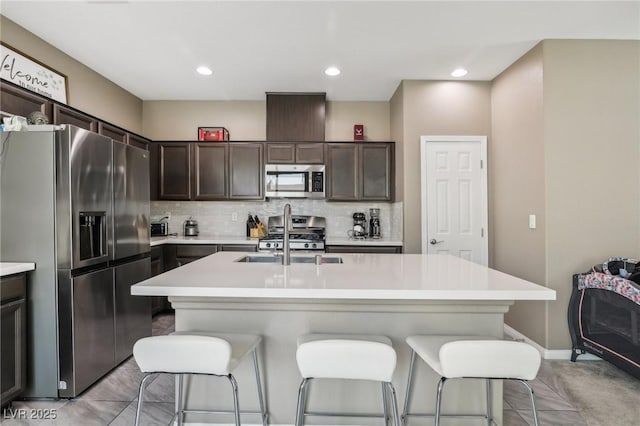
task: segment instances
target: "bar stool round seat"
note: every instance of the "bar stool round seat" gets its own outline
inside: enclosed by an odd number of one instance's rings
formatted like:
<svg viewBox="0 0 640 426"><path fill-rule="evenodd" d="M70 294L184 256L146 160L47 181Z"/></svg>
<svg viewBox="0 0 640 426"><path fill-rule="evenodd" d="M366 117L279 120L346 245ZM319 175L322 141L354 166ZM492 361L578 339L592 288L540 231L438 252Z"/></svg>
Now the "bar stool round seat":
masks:
<svg viewBox="0 0 640 426"><path fill-rule="evenodd" d="M144 392L149 377L161 373L178 375L178 409L176 413L178 424L182 424L184 414L196 410L184 410L182 396L184 375L208 375L226 377L232 385L234 406L234 411L228 410L209 411L213 413L235 414L235 425L240 426L240 414L256 414L260 416L263 425L267 425L267 414L262 389L257 352L262 336L246 334L214 333L199 331L190 331L186 332L176 332L169 335L147 337L137 341L133 349L133 356L144 375L140 385L135 424L139 424L143 403ZM241 362L251 354L253 358L260 409L260 412L241 412L239 408L237 383L232 373ZM207 411L197 410L202 413Z"/></svg>
<svg viewBox="0 0 640 426"><path fill-rule="evenodd" d="M527 381L535 379L541 363L540 353L531 345L521 342L495 339L494 337L472 336L436 335L431 336L423 335L421 336L409 336L406 340L412 351L402 418L405 425L409 416L416 415L409 412L413 371L416 354L441 377L437 387L436 410L434 415L427 414L422 416L435 416L435 426L440 425L441 409L442 393L446 380L467 378L486 379L487 414L481 416L487 419L487 424L492 425L491 407L492 403L491 379L512 380L521 382L529 390L535 425L538 425L534 393ZM478 415L461 415L465 417Z"/></svg>
<svg viewBox="0 0 640 426"><path fill-rule="evenodd" d="M399 426L399 420L395 390L391 382L396 366L397 358L396 353L389 338L385 336L339 334L310 334L299 337L296 355L297 364L303 379L299 389L296 419L296 426L303 426L305 416L381 417L387 422L389 405L391 406L395 423ZM367 380L381 382L382 386L383 406L383 415L369 414L339 413L325 412L306 412L306 405L308 384L314 379Z"/></svg>

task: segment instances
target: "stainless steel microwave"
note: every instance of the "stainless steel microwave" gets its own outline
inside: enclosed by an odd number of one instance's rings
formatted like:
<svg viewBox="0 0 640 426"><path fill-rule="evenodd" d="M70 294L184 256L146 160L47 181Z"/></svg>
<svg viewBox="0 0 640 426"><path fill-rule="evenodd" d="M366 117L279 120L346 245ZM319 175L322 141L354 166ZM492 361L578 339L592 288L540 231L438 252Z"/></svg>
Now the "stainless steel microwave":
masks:
<svg viewBox="0 0 640 426"><path fill-rule="evenodd" d="M281 164L267 164L265 167L265 196L268 198L300 198L325 199L325 165Z"/></svg>

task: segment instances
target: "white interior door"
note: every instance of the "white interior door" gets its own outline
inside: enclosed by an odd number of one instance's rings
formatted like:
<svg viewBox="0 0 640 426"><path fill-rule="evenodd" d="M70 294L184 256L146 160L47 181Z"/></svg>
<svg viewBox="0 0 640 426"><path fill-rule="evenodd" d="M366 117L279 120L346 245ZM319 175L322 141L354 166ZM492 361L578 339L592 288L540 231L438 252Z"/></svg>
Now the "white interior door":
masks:
<svg viewBox="0 0 640 426"><path fill-rule="evenodd" d="M484 265L488 265L488 231L486 151L486 136L422 136L421 141L422 199L422 252L431 254L448 253Z"/></svg>

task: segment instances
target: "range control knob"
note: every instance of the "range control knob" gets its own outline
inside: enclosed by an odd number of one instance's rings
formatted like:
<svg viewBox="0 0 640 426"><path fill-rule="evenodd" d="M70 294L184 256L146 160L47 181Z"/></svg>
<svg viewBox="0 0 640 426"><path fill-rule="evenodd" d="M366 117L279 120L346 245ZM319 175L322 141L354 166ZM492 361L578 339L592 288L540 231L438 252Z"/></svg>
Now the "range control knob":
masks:
<svg viewBox="0 0 640 426"><path fill-rule="evenodd" d="M270 248L271 247L271 243L267 242L266 245L267 248Z"/></svg>
<svg viewBox="0 0 640 426"><path fill-rule="evenodd" d="M307 244L306 242L304 245L305 248L308 248L309 246L308 242Z"/></svg>
<svg viewBox="0 0 640 426"><path fill-rule="evenodd" d="M314 242L312 245L312 248L316 248L317 246L316 242L315 244Z"/></svg>

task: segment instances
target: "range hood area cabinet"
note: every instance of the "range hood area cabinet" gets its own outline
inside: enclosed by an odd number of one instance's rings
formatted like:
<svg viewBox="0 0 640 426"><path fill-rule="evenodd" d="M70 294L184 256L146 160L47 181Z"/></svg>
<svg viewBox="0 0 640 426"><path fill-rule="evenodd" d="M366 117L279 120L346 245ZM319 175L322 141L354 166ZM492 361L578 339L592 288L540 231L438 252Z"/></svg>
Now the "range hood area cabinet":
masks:
<svg viewBox="0 0 640 426"><path fill-rule="evenodd" d="M266 141L285 141L304 142L308 141L315 142L325 140L325 117L326 93L302 93L266 92Z"/></svg>
<svg viewBox="0 0 640 426"><path fill-rule="evenodd" d="M286 142L282 143L272 142L266 143L266 164L324 164L324 142L316 143L306 142L296 143Z"/></svg>
<svg viewBox="0 0 640 426"><path fill-rule="evenodd" d="M151 199L156 200L195 200L204 201L227 200L264 200L264 144L259 142L167 142L150 143L151 159Z"/></svg>
<svg viewBox="0 0 640 426"><path fill-rule="evenodd" d="M327 167L326 182L326 188L327 200L334 201L393 201L394 197L395 175L395 144L391 142L371 142L353 143L346 142L342 143L325 143L325 159Z"/></svg>

